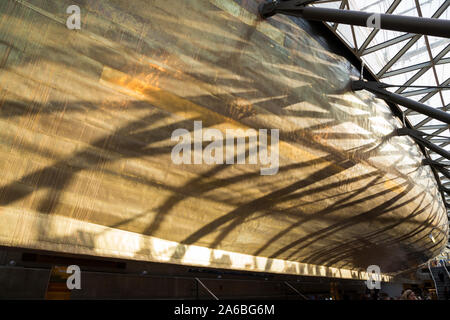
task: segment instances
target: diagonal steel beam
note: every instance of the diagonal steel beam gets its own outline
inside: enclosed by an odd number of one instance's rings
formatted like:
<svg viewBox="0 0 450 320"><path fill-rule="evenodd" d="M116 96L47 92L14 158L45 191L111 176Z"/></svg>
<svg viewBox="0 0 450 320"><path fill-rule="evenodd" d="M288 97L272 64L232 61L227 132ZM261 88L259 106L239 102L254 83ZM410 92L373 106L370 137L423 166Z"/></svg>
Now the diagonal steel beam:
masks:
<svg viewBox="0 0 450 320"><path fill-rule="evenodd" d="M439 130L444 129L444 130L449 128L449 125L447 124L441 124L439 125L418 126L415 126L416 129L427 130Z"/></svg>
<svg viewBox="0 0 450 320"><path fill-rule="evenodd" d="M410 72L424 68L427 68L427 71L432 65L432 61L427 61L429 62L425 62L409 66L391 71L385 73L382 78L385 78L394 76ZM437 60L435 64L438 65L450 63L450 58L442 58L444 59Z"/></svg>
<svg viewBox="0 0 450 320"><path fill-rule="evenodd" d="M407 135L414 139L417 143L431 150L445 158L449 160L450 160L450 152L438 146L423 138L424 133L421 132L417 130L408 128L401 128L396 130L397 134L401 136Z"/></svg>
<svg viewBox="0 0 450 320"><path fill-rule="evenodd" d="M414 34L408 33L389 40L373 46L368 48L359 55L363 56L382 49L386 48L395 44L412 38L417 35Z"/></svg>
<svg viewBox="0 0 450 320"><path fill-rule="evenodd" d="M367 47L370 43L375 37L379 31L381 29L373 29L369 35L363 43L359 49L357 53L358 56L361 56L365 51ZM401 2L401 0L395 0L391 5L386 12L386 14L391 14L398 6Z"/></svg>
<svg viewBox="0 0 450 320"><path fill-rule="evenodd" d="M352 91L365 90L369 91L373 93L378 97L388 102L395 103L416 111L433 118L446 123L450 123L450 114L429 106L410 99L404 97L400 95L386 90L385 88L390 86L379 82L371 81L356 80L351 82L351 87Z"/></svg>
<svg viewBox="0 0 450 320"><path fill-rule="evenodd" d="M419 40L421 36L417 35L416 35L384 66L378 73L376 77L381 78L384 73L391 68L393 64L399 59ZM432 18L439 18L446 10L450 5L450 0L446 0L438 9L433 15Z"/></svg>
<svg viewBox="0 0 450 320"><path fill-rule="evenodd" d="M276 14L283 14L303 18L307 20L311 20L333 22L357 26L370 27L370 23L373 19L377 28L405 32L427 35L446 38L450 37L450 20L428 18L388 14L383 14L349 10L344 10L314 7L305 5L315 2L306 0L293 0L285 1L274 0L262 3L259 7L260 16L265 19Z"/></svg>
<svg viewBox="0 0 450 320"><path fill-rule="evenodd" d="M407 81L404 85L409 85L413 83L424 74L431 68L433 67L433 64L437 64L446 54L450 52L450 44L438 53L434 59L430 59L430 65L427 66L423 68ZM400 93L404 91L406 89L404 88L399 88L396 92L396 93ZM423 94L421 93L415 93L418 94Z"/></svg>

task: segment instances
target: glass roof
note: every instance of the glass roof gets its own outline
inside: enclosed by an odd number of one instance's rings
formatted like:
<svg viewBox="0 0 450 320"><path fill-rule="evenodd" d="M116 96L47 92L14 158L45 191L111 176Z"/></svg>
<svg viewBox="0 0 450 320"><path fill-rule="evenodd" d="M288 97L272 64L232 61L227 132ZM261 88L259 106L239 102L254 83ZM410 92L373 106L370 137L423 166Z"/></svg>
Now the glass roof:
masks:
<svg viewBox="0 0 450 320"><path fill-rule="evenodd" d="M390 84L403 85L446 86L450 85L450 39L385 30L331 23L326 22L329 26L354 52L366 65L379 81ZM450 0L369 0L365 1L347 0L323 0L315 2L315 6L322 7L363 11L374 13L389 13L401 15L420 16L430 18L437 18L450 20ZM401 107L409 121L415 128L428 134L441 136L426 138L450 152L450 137L449 125L411 110ZM450 107L450 90L444 90L437 88L403 88L388 89L392 91L435 108L446 110ZM439 155L429 150L431 158L446 164L450 162ZM450 187L450 179L439 174L443 186Z"/></svg>

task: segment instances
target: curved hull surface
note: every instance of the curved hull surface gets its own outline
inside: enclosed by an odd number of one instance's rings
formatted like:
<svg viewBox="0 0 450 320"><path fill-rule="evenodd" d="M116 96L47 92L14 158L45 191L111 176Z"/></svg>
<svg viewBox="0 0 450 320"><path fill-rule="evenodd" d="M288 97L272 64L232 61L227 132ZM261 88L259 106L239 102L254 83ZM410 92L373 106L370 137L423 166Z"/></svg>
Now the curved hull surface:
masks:
<svg viewBox="0 0 450 320"><path fill-rule="evenodd" d="M382 272L395 272L421 263L438 253L447 240L443 234L435 233L435 245L428 237L433 227L447 222L446 211L431 170L421 165L422 153L410 138L390 135L400 124L384 102L365 92L352 93L348 89L350 77L357 73L345 58L332 54L289 18L280 16L261 22L256 15L257 1L208 0L176 1L157 0L109 1L3 0L0 4L0 183L0 245L109 257L248 270L343 277L358 277L370 264L380 265ZM227 129L279 129L279 168L277 174L261 175L262 164L175 164L171 155L176 142L170 138L176 129L194 130L194 121L202 121L203 130L216 129L225 135ZM68 30L66 7L77 2L81 9L81 30Z"/></svg>

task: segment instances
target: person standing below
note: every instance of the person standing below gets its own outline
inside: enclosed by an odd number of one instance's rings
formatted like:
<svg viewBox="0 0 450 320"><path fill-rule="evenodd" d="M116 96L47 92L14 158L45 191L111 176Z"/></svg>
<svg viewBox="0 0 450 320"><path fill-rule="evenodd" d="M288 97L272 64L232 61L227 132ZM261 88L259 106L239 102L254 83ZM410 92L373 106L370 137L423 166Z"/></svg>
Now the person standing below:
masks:
<svg viewBox="0 0 450 320"><path fill-rule="evenodd" d="M418 300L415 294L412 290L408 289L407 290L406 289L400 298L400 300Z"/></svg>

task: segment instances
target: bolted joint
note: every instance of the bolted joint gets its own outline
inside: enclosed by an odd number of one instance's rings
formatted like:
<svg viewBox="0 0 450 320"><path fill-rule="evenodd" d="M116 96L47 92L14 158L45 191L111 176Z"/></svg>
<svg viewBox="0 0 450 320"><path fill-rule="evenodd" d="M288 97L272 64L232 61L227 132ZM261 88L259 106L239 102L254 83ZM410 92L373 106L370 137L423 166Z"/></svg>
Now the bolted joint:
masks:
<svg viewBox="0 0 450 320"><path fill-rule="evenodd" d="M364 90L366 87L366 81L360 80L354 80L356 81L351 81L351 90L353 91L357 91Z"/></svg>
<svg viewBox="0 0 450 320"><path fill-rule="evenodd" d="M429 165L437 168L446 170L447 165L444 164L437 161L434 161L430 159L426 158L427 159L423 159L422 162L423 165Z"/></svg>
<svg viewBox="0 0 450 320"><path fill-rule="evenodd" d="M410 133L410 132L409 128L398 128L397 130L396 128L396 132L398 136L402 136L409 135Z"/></svg>
<svg viewBox="0 0 450 320"><path fill-rule="evenodd" d="M264 19L266 19L276 14L276 9L279 3L279 0L272 0L274 1L269 1L261 3L258 7L258 9L260 16Z"/></svg>
<svg viewBox="0 0 450 320"><path fill-rule="evenodd" d="M268 18L278 13L289 14L290 11L295 17L295 11L296 11L318 0L269 0L262 3L258 6L258 10L261 17L264 19Z"/></svg>
<svg viewBox="0 0 450 320"><path fill-rule="evenodd" d="M378 90L383 89L390 87L389 86L391 85L380 82L374 81L357 80L353 80L352 82L351 80L351 87L352 91L366 90L370 91L374 93L384 93Z"/></svg>

